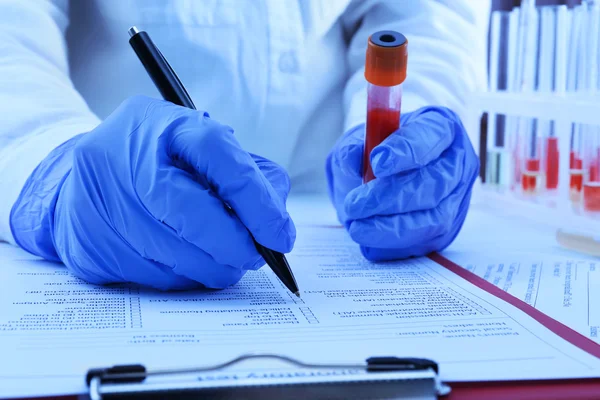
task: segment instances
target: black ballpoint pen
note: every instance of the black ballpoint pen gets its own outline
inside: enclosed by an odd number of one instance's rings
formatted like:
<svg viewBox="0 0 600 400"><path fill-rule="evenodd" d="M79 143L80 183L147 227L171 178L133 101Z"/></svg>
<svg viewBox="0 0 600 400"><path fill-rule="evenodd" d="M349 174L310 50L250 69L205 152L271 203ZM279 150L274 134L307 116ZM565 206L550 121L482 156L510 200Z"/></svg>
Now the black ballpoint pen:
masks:
<svg viewBox="0 0 600 400"><path fill-rule="evenodd" d="M164 99L178 105L192 109L196 109L194 104L189 95L173 70L165 58L152 41L147 33L139 30L135 26L130 28L128 32L130 37L129 42L152 80ZM267 264L286 287L297 296L300 297L299 289L293 274L285 256L281 253L267 248L258 243L253 237L256 248Z"/></svg>

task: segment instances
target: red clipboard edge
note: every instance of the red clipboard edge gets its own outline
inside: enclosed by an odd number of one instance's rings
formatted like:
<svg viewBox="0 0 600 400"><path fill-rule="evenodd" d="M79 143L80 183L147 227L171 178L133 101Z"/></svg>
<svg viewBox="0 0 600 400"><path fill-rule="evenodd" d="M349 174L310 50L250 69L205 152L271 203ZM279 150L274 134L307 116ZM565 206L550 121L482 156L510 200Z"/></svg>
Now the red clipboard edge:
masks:
<svg viewBox="0 0 600 400"><path fill-rule="evenodd" d="M573 399L582 400L596 400L600 399L600 379L591 378L593 379L583 379L530 381L504 381L482 382L458 382L449 384L452 389L451 393L442 400L505 400L509 399L528 400L569 400Z"/></svg>
<svg viewBox="0 0 600 400"><path fill-rule="evenodd" d="M471 283L478 287L503 300L524 312L548 329L563 339L596 357L600 359L600 345L563 324L543 313L532 306L506 292L500 288L451 261L438 253L432 253L427 257L437 263Z"/></svg>
<svg viewBox="0 0 600 400"><path fill-rule="evenodd" d="M537 380L511 381L475 382L455 382L449 383L452 391L446 400L478 400L484 398L488 400L500 400L509 399L532 400L544 399L563 400L576 398L580 400L600 400L600 378L590 378L588 379ZM438 253L431 253L428 258L480 288L516 307L530 316L545 327L563 339L596 357L600 358L600 345L547 315L528 304L455 263Z"/></svg>

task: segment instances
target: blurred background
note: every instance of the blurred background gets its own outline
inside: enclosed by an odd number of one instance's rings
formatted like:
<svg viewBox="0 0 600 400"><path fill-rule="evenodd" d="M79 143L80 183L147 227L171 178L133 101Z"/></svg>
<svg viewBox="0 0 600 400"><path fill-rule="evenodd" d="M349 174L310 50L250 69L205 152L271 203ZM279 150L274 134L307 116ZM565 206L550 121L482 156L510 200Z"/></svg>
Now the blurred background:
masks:
<svg viewBox="0 0 600 400"><path fill-rule="evenodd" d="M600 76L600 0L492 0L493 9L489 31L488 84L487 92L473 94L469 101L469 117L465 124L481 158L481 188L485 198L505 204L509 203L532 212L538 212L543 218L556 219L558 225L568 221L583 225L589 224L595 231L600 217Z"/></svg>

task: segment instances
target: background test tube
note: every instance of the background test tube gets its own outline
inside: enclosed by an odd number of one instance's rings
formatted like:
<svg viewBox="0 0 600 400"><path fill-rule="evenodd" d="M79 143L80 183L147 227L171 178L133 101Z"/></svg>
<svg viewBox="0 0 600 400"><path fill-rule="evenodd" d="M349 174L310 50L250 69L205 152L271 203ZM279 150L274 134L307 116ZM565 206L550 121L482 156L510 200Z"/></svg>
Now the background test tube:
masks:
<svg viewBox="0 0 600 400"><path fill-rule="evenodd" d="M508 119L503 115L496 114L492 112L488 116L488 127L486 149L487 153L486 162L486 176L485 182L489 185L507 185L510 178L510 164L509 157L510 153L506 149L505 132L507 128ZM509 53L509 26L510 12L495 11L492 13L491 28L491 41L489 79L489 91L494 92L507 89L508 74L502 72L507 70L507 65Z"/></svg>
<svg viewBox="0 0 600 400"><path fill-rule="evenodd" d="M569 197L572 203L576 205L580 203L582 194L584 169L583 168L583 156L582 152L583 148L583 140L580 130L581 126L577 125L571 135L571 145L569 165Z"/></svg>
<svg viewBox="0 0 600 400"><path fill-rule="evenodd" d="M588 24L589 34L589 40L587 41L588 47L588 80L587 78L588 89L593 93L597 93L598 85L598 72L599 62L598 58L600 54L599 50L600 42L600 5L598 2L594 2L589 8L589 20Z"/></svg>
<svg viewBox="0 0 600 400"><path fill-rule="evenodd" d="M540 19L540 23L538 33L539 53L539 57L537 65L538 74L537 89L540 93L545 93L549 94L554 90L555 72L555 66L553 61L555 56L556 28L556 9L553 7L539 7ZM544 138L543 166L545 177L546 189L553 191L558 188L559 178L559 157L558 138L555 133L553 121L545 119L539 119L537 125L539 132L539 136Z"/></svg>
<svg viewBox="0 0 600 400"><path fill-rule="evenodd" d="M600 129L595 126L586 126L585 132L584 174L583 197L583 208L588 213L592 213L596 215L600 212Z"/></svg>
<svg viewBox="0 0 600 400"><path fill-rule="evenodd" d="M555 62L555 72L554 93L558 95L564 95L566 91L567 87L568 47L572 15L565 4L556 7L556 29ZM559 170L559 186L560 196L559 201L566 206L569 196L570 189L568 184L570 181L570 153L571 149L570 132L570 122L563 120L554 120L554 133L559 139L559 166L563 166Z"/></svg>
<svg viewBox="0 0 600 400"><path fill-rule="evenodd" d="M587 155L587 171L589 174L586 180L585 169L584 172L584 179L583 196L583 205L586 212L600 215L600 127L587 125L583 131L586 136L583 140L589 143L585 148ZM600 39L600 5L596 2L587 3L588 9L587 40L581 44L585 43L588 45L584 69L587 73L586 79L587 91L592 94L597 94L598 90L598 62L599 52L598 48Z"/></svg>
<svg viewBox="0 0 600 400"><path fill-rule="evenodd" d="M583 169L583 136L581 124L571 123L569 165L569 197L576 210L578 209L582 196L584 170ZM582 82L582 78L579 73L578 60L580 49L581 38L580 37L583 19L583 10L581 5L571 10L572 21L571 28L569 35L569 50L566 81L566 90L570 92L574 92L583 86Z"/></svg>
<svg viewBox="0 0 600 400"><path fill-rule="evenodd" d="M365 183L375 178L371 167L370 158L371 151L391 134L399 129L402 91L402 82L406 79L407 56L407 39L401 34L394 31L381 31L375 33L369 38L366 57L365 70L365 77L368 83L367 92L367 115L365 145L363 160L363 179Z"/></svg>
<svg viewBox="0 0 600 400"><path fill-rule="evenodd" d="M566 91L573 92L583 87L583 82L579 71L578 58L580 55L580 47L583 18L583 10L582 6L577 6L571 10L571 15L572 21L569 36L569 48L566 83ZM581 124L571 123L571 139L569 167L569 197L575 207L579 207L579 203L582 197L583 179L584 172L583 167L582 140L583 140Z"/></svg>
<svg viewBox="0 0 600 400"><path fill-rule="evenodd" d="M522 174L522 189L524 193L529 195L534 194L538 194L544 185L544 177L541 166L541 146L542 142L541 137L538 136L537 121L534 121L527 141L524 146L525 151L524 160L524 164Z"/></svg>
<svg viewBox="0 0 600 400"><path fill-rule="evenodd" d="M520 172L521 168L520 159L520 153L518 143L519 138L518 134L518 118L513 116L506 116L506 121L504 129L504 145L507 150L507 173L506 175L508 187L512 190L520 181ZM518 87L519 59L520 61L519 49L520 8L516 7L510 12L508 26L508 44L507 67L507 91L512 92L517 91Z"/></svg>
<svg viewBox="0 0 600 400"><path fill-rule="evenodd" d="M520 8L515 9L515 16L518 20L516 40L516 54L515 61L514 80L512 88L516 93L522 91L526 88L524 74L526 61L525 61L529 16L531 12L531 8L533 4L531 0L523 0ZM513 130L511 133L514 137L512 141L515 168L514 175L516 184L522 183L523 155L523 143L525 142L523 137L530 119L523 117L513 117Z"/></svg>
<svg viewBox="0 0 600 400"><path fill-rule="evenodd" d="M541 166L541 142L538 138L538 123L537 119L528 118L522 117L519 129L519 135L522 139L521 144L523 151L523 164L521 174L521 185L524 194L530 195L538 193L543 185L543 178ZM521 13L525 12L524 21L523 25L521 25L524 30L523 40L524 44L524 51L523 68L521 86L522 92L531 92L537 88L537 76L539 61L538 47L539 37L539 24L538 11L534 6L534 1L524 1L521 9Z"/></svg>

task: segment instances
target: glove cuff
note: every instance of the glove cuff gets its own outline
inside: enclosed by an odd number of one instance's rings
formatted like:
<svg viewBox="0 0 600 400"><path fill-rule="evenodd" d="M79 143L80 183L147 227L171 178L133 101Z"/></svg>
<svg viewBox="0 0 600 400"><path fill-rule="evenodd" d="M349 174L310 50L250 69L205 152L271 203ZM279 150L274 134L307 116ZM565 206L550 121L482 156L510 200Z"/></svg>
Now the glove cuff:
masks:
<svg viewBox="0 0 600 400"><path fill-rule="evenodd" d="M11 231L16 243L28 252L51 261L61 261L54 246L54 212L60 191L72 168L72 153L74 146L83 135L83 133L74 137L57 147L39 164L28 178L11 209L9 222Z"/></svg>

